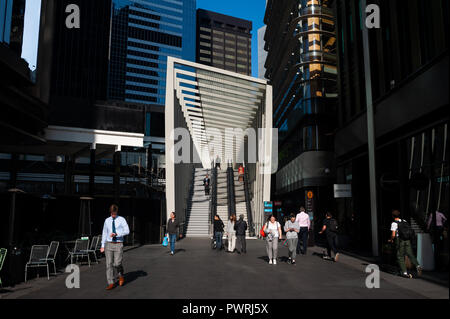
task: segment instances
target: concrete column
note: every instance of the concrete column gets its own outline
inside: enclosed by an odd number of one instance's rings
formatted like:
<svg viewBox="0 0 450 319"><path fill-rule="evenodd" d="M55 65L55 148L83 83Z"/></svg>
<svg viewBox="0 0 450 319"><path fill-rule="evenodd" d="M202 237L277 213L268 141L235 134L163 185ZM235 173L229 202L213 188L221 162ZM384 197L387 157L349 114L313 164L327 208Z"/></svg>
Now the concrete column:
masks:
<svg viewBox="0 0 450 319"><path fill-rule="evenodd" d="M65 163L64 182L64 189L65 195L70 195L72 192L72 182L73 176L72 178L73 170L73 164L74 160L71 156L66 154L65 157Z"/></svg>
<svg viewBox="0 0 450 319"><path fill-rule="evenodd" d="M96 145L94 142L91 146L90 151L90 156L89 175L89 193L91 196L94 195L95 191L95 171L96 151Z"/></svg>
<svg viewBox="0 0 450 319"><path fill-rule="evenodd" d="M370 193L371 220L372 230L372 252L374 257L379 257L378 236L378 225L377 202L376 173L375 148L375 135L374 112L372 93L371 65L370 64L371 59L370 56L369 31L365 24L363 27L363 41L364 63L366 96L367 112L368 147L369 151L369 171ZM361 4L361 8L367 8L367 0L362 0Z"/></svg>
<svg viewBox="0 0 450 319"><path fill-rule="evenodd" d="M113 156L114 172L113 181L114 197L114 201L118 206L120 199L120 184L121 164L121 147L117 145L115 152Z"/></svg>
<svg viewBox="0 0 450 319"><path fill-rule="evenodd" d="M175 125L174 116L175 99L174 90L174 62L172 58L168 56L166 80L165 119L165 137L166 159L166 215L162 222L168 220L170 212L175 211L175 175L174 152L174 142L171 136Z"/></svg>

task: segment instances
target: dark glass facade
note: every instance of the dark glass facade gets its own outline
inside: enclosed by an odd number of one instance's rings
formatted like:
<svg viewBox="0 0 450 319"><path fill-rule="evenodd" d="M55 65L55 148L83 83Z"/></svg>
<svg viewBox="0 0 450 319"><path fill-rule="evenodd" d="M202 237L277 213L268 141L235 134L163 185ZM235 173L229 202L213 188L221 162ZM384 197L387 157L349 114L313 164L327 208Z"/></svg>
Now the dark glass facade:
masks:
<svg viewBox="0 0 450 319"><path fill-rule="evenodd" d="M369 2L379 5L381 12L381 29L368 29L370 54L371 84L375 113L374 117L376 141L376 177L380 254L386 264L395 265L395 253L386 242L390 235L391 209L400 209L403 217L413 225L418 233L430 233L435 246L437 269L448 267L448 240L427 227L427 222L437 209L448 216L449 171L448 110L448 1L435 0L426 2L417 0L405 1L378 0ZM363 31L366 14L359 0L337 0L335 8L337 20L338 58L339 78L338 128L335 137L335 146L337 161L337 184L352 184L353 198L336 199L336 210L341 228L342 242L347 249L370 253L372 242L371 234L369 176L368 172L366 98L363 45Z"/></svg>
<svg viewBox="0 0 450 319"><path fill-rule="evenodd" d="M197 9L197 54L196 56L197 62L223 69L247 75L251 75L251 40L252 22L221 14L201 9Z"/></svg>

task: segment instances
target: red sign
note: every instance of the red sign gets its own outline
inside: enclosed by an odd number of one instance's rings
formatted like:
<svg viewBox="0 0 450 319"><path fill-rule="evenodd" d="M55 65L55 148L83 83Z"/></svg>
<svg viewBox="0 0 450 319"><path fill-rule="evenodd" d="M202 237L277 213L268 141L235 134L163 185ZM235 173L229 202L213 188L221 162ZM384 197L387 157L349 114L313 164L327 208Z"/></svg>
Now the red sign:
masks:
<svg viewBox="0 0 450 319"><path fill-rule="evenodd" d="M274 206L282 206L282 202L280 201L275 201L274 204Z"/></svg>

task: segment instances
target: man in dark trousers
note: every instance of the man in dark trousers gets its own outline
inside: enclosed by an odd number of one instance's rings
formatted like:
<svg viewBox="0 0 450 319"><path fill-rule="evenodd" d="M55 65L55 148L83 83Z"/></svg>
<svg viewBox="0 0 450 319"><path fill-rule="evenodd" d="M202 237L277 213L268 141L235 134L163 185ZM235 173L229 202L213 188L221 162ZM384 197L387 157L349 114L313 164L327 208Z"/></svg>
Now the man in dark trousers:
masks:
<svg viewBox="0 0 450 319"><path fill-rule="evenodd" d="M394 220L391 226L391 239L388 241L391 243L395 242L396 247L397 251L397 261L401 271L401 276L407 278L412 278L412 274L408 274L406 265L405 258L407 255L412 264L416 267L417 273L420 276L422 273L422 268L419 264L412 250L411 240L413 239L415 235L407 221L400 219L401 212L397 210L393 210L392 215Z"/></svg>
<svg viewBox="0 0 450 319"><path fill-rule="evenodd" d="M244 221L244 216L242 213L239 217L239 219L236 223L234 227L236 231L236 237L237 241L236 248L238 253L246 253L246 236L247 224L245 220Z"/></svg>
<svg viewBox="0 0 450 319"><path fill-rule="evenodd" d="M210 193L210 179L208 174L206 174L206 176L203 181L203 185L205 189L205 195L207 195L207 197Z"/></svg>
<svg viewBox="0 0 450 319"><path fill-rule="evenodd" d="M331 259L331 250L335 253L334 261L337 262L339 258L339 253L336 246L337 246L337 223L330 212L326 212L326 218L323 223L323 227L321 231L319 233L320 235L324 233L325 231L327 242L327 247L328 257L325 259Z"/></svg>

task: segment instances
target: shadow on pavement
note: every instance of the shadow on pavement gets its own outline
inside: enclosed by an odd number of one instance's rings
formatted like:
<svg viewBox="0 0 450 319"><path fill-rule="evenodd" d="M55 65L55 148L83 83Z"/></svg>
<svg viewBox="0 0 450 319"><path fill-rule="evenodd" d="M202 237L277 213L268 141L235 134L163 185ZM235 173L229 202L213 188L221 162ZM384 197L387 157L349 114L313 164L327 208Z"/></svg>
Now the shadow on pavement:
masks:
<svg viewBox="0 0 450 319"><path fill-rule="evenodd" d="M174 255L179 253L186 252L186 250L184 249L175 249L174 254Z"/></svg>
<svg viewBox="0 0 450 319"><path fill-rule="evenodd" d="M140 277L145 277L148 275L147 272L143 271L134 271L132 272L127 273L124 275L125 281L124 286L128 285L127 284L136 280Z"/></svg>

